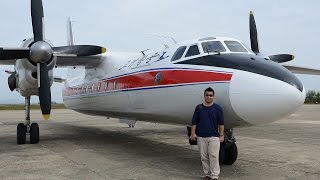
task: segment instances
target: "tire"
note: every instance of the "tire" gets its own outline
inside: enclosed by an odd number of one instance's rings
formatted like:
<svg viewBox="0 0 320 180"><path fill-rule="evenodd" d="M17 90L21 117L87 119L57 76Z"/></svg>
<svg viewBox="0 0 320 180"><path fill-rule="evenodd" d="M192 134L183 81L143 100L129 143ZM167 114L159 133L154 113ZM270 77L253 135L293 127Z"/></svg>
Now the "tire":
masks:
<svg viewBox="0 0 320 180"><path fill-rule="evenodd" d="M30 142L31 144L35 144L39 143L39 127L37 123L32 123L30 127Z"/></svg>
<svg viewBox="0 0 320 180"><path fill-rule="evenodd" d="M223 143L220 143L219 158L219 163L220 165L224 164L225 158L225 147Z"/></svg>
<svg viewBox="0 0 320 180"><path fill-rule="evenodd" d="M238 153L237 147L235 143L233 143L226 149L225 153L226 153L224 164L228 165L232 165L237 159Z"/></svg>
<svg viewBox="0 0 320 180"><path fill-rule="evenodd" d="M24 123L19 123L17 126L17 144L25 144L26 142L26 135L27 129L26 125L22 124Z"/></svg>

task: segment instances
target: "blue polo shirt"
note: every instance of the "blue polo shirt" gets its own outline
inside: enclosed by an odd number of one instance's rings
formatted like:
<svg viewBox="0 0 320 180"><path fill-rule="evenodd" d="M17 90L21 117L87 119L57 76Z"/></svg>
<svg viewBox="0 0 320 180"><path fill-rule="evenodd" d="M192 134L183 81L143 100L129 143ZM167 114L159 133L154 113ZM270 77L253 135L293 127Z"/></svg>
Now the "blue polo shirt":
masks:
<svg viewBox="0 0 320 180"><path fill-rule="evenodd" d="M221 107L218 104L214 103L214 104L208 107L207 107L202 104L197 105L194 112L192 120L192 125L196 125L196 132L197 136L202 137L219 137L219 130L218 132L219 125L224 125L224 120L223 111Z"/></svg>

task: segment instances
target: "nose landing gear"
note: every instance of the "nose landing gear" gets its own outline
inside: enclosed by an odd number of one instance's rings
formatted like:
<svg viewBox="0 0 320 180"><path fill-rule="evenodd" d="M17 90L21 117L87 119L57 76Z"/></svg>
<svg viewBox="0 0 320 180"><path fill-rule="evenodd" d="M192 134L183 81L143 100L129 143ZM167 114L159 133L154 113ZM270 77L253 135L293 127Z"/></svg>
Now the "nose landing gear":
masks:
<svg viewBox="0 0 320 180"><path fill-rule="evenodd" d="M30 143L33 144L37 144L39 141L39 127L37 123L32 123L30 126L30 96L29 96L25 98L25 109L26 123L19 123L17 126L17 144L25 144L26 142L26 136L29 135L30 137Z"/></svg>

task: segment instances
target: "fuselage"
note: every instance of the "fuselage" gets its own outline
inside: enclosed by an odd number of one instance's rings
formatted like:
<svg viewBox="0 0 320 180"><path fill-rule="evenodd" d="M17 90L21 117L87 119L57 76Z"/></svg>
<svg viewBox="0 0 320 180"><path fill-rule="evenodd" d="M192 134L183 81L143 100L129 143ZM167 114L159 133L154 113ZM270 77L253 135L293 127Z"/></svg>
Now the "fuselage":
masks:
<svg viewBox="0 0 320 180"><path fill-rule="evenodd" d="M215 101L223 108L226 128L263 124L278 120L294 112L304 103L305 91L300 81L287 69L265 57L253 53L240 42L230 38L203 38L180 43L173 47L158 51L146 51L142 53L115 53L109 52L104 55L101 64L93 68L88 68L81 70L85 72L84 76L74 75L67 79L63 93L64 104L69 108L82 113L135 120L189 125L196 105L202 103L204 89L211 86L215 91ZM70 69L70 74L77 74L78 69Z"/></svg>

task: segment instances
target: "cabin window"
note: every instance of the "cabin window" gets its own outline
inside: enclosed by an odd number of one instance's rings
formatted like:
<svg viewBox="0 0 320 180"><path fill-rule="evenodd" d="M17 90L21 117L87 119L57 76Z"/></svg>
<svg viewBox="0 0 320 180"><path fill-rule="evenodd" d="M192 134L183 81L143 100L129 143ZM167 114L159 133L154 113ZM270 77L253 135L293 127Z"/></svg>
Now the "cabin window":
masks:
<svg viewBox="0 0 320 180"><path fill-rule="evenodd" d="M115 80L114 83L114 90L118 89L117 88L117 80Z"/></svg>
<svg viewBox="0 0 320 180"><path fill-rule="evenodd" d="M187 52L185 56L186 57L192 56L200 54L199 50L197 45L194 45L190 46L190 47Z"/></svg>
<svg viewBox="0 0 320 180"><path fill-rule="evenodd" d="M210 42L205 42L201 43L204 53L219 52L225 52L226 50L223 45L220 41L208 41Z"/></svg>
<svg viewBox="0 0 320 180"><path fill-rule="evenodd" d="M101 83L99 82L97 87L97 91L99 91L101 86Z"/></svg>
<svg viewBox="0 0 320 180"><path fill-rule="evenodd" d="M82 93L86 93L85 92L86 87L84 85L82 88Z"/></svg>
<svg viewBox="0 0 320 180"><path fill-rule="evenodd" d="M244 47L244 46L239 43L240 42L234 41L224 41L226 45L229 49L231 52L248 52Z"/></svg>
<svg viewBox="0 0 320 180"><path fill-rule="evenodd" d="M108 87L109 82L107 81L105 84L104 88L105 90L106 91Z"/></svg>
<svg viewBox="0 0 320 180"><path fill-rule="evenodd" d="M172 61L179 60L182 56L184 53L186 49L186 46L182 46L178 48L174 54L171 60Z"/></svg>

